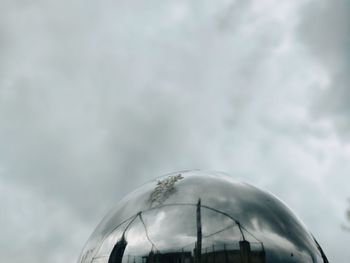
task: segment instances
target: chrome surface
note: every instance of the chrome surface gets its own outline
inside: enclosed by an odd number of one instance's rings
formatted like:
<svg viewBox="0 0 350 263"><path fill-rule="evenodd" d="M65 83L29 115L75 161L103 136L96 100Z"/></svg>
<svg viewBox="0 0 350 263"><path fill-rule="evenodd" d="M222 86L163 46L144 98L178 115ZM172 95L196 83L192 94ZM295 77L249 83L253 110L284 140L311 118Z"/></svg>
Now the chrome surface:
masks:
<svg viewBox="0 0 350 263"><path fill-rule="evenodd" d="M125 197L103 220L98 226L89 239L77 263L232 263L236 262L253 263L266 262L271 263L306 262L328 262L321 248L304 226L284 204L271 194L244 183L236 182L231 178L215 172L187 171L167 175L144 185Z"/></svg>

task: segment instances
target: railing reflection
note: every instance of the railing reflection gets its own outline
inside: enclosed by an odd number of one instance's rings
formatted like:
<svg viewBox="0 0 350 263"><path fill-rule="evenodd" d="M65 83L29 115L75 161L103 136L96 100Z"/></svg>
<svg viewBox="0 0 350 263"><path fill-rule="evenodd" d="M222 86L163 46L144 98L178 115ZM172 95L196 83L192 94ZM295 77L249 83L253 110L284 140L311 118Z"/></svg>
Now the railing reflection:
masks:
<svg viewBox="0 0 350 263"><path fill-rule="evenodd" d="M264 248L261 243L244 241L239 241L239 242L227 244L215 244L202 248L201 263L266 263L266 257ZM196 248L191 251L185 250L170 252L151 251L148 255L139 256L131 255L125 255L123 258L122 263L197 263L196 254Z"/></svg>

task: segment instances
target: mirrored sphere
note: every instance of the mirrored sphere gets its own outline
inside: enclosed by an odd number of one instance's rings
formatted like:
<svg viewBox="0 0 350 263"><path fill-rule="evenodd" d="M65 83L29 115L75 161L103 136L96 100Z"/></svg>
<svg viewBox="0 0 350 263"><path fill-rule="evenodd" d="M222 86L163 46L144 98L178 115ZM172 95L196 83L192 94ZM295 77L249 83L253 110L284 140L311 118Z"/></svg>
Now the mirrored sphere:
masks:
<svg viewBox="0 0 350 263"><path fill-rule="evenodd" d="M275 263L286 263L293 262L304 263L311 262L315 263L328 262L326 257L317 242L295 215L282 202L272 195L246 183L236 182L232 178L216 172L206 172L194 170L169 174L144 185L125 197L103 220L98 226L89 239L82 252L78 263L258 263L262 262Z"/></svg>

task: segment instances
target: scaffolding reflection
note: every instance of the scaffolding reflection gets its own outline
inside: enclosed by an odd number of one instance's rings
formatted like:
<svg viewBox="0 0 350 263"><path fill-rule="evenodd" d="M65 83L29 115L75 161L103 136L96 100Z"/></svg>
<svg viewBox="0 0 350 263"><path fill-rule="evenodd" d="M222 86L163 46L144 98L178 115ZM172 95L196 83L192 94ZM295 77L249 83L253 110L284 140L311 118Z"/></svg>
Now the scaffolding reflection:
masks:
<svg viewBox="0 0 350 263"><path fill-rule="evenodd" d="M202 203L200 198L196 204L175 204L178 205L191 205L196 207L195 215L196 219L197 237L194 244L188 244L194 247L192 251L184 250L187 245L176 251L170 251L164 252L160 251L150 237L148 231L147 226L142 216L145 211L139 212L133 217L132 217L123 231L121 239L115 244L109 257L108 263L265 263L266 261L264 246L262 242L258 240L252 235L257 241L253 243L246 240L244 232L251 235L237 220L226 214L214 208L200 204ZM201 212L202 208L210 210L228 217L234 222L234 225L238 227L241 234L241 240L239 241L234 240L229 244L212 244L211 246L203 248L202 243L203 239L216 235L232 227L231 225L220 230L205 236L202 235L202 219ZM146 255L137 256L127 255L124 258L124 253L128 244L125 236L126 232L132 225L136 219L140 220L145 231L146 238L151 245L151 251Z"/></svg>
<svg viewBox="0 0 350 263"><path fill-rule="evenodd" d="M222 248L217 247L214 245L203 249L204 253L201 254L201 259L203 263L265 263L265 251L263 250L255 251L251 250L251 246L250 242L246 241L240 241L238 249L227 249L226 243ZM191 252L189 251L180 251L182 252L160 253L156 253L152 252L147 256L142 256L142 263L196 263L196 251ZM135 262L138 263L139 260L134 260Z"/></svg>

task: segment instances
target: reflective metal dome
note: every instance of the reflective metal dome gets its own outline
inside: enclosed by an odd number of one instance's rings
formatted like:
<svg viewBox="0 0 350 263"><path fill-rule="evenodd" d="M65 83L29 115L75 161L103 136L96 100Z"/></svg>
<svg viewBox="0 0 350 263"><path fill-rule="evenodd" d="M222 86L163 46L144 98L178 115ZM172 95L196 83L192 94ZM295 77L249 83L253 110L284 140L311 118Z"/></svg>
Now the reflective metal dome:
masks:
<svg viewBox="0 0 350 263"><path fill-rule="evenodd" d="M218 173L197 171L187 171L167 175L145 185L130 194L120 201L116 208L106 216L93 233L82 252L78 263L240 263L283 263L293 262L304 263L311 262L316 263L329 262L317 242L304 226L282 202L270 194L245 183L236 182L231 178Z"/></svg>

